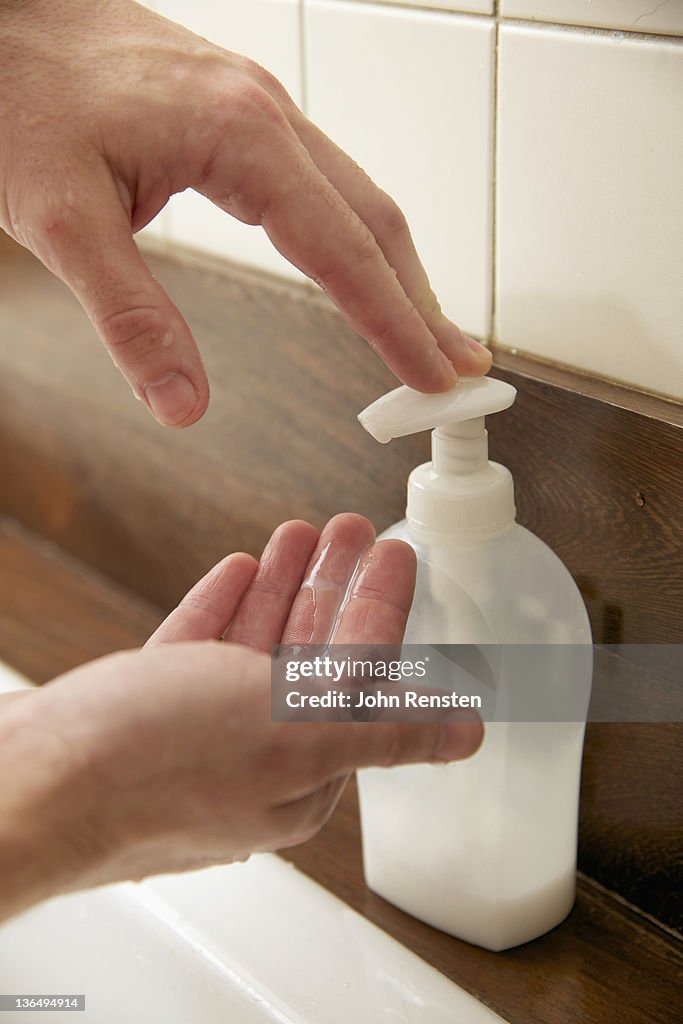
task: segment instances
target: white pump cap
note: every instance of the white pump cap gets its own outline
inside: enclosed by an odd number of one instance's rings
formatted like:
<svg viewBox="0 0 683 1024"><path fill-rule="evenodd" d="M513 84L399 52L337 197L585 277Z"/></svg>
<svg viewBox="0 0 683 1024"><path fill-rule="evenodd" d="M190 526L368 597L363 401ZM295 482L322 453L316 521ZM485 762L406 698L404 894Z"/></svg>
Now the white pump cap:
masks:
<svg viewBox="0 0 683 1024"><path fill-rule="evenodd" d="M363 427L382 444L394 438L433 428L432 441L432 461L418 467L409 475L407 517L412 530L418 534L440 537L456 534L474 539L500 532L515 520L513 480L509 471L500 465L488 461L488 445L484 416L509 408L515 400L516 389L507 383L489 377L461 379L450 392L427 395L403 386L383 396L364 410L358 417Z"/></svg>

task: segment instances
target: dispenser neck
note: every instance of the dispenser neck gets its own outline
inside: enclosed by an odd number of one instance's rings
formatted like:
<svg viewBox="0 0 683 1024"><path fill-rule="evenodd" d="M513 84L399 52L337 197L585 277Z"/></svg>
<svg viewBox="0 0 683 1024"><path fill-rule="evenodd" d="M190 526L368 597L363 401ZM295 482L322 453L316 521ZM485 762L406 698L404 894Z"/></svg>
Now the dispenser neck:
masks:
<svg viewBox="0 0 683 1024"><path fill-rule="evenodd" d="M483 416L455 423L440 426L432 432L432 462L418 467L411 473L408 486L407 518L412 532L418 537L442 542L447 540L474 541L488 538L508 528L515 520L514 490L512 478L508 470L488 460L488 437Z"/></svg>
<svg viewBox="0 0 683 1024"><path fill-rule="evenodd" d="M486 430L484 416L439 427L432 432L432 462L434 470L438 475L447 474L465 475L480 472L488 467L488 434Z"/></svg>

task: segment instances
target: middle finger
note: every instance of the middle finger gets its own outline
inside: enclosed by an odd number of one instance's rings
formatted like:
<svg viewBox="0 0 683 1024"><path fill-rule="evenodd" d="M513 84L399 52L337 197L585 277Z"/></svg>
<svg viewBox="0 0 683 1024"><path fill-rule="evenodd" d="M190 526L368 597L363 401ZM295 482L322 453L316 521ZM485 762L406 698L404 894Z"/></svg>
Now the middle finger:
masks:
<svg viewBox="0 0 683 1024"><path fill-rule="evenodd" d="M286 644L325 643L329 640L335 625L338 613L362 555L375 541L375 532L370 522L360 515L345 513L334 517L325 527L308 566L304 582L292 605L291 611L283 632L282 642Z"/></svg>

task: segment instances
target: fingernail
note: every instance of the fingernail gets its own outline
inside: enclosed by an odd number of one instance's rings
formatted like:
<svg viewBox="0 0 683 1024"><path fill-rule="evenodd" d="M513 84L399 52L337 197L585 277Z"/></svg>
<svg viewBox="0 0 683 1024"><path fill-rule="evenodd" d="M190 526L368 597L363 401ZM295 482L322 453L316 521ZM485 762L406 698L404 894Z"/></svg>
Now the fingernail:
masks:
<svg viewBox="0 0 683 1024"><path fill-rule="evenodd" d="M471 351L480 356L486 355L487 358L491 359L491 353L488 348L471 337L466 335L463 335L464 340Z"/></svg>
<svg viewBox="0 0 683 1024"><path fill-rule="evenodd" d="M480 746L483 735L483 726L478 716L474 715L468 720L461 720L454 722L445 723L441 742L433 755L436 760L447 762L458 760L471 756Z"/></svg>
<svg viewBox="0 0 683 1024"><path fill-rule="evenodd" d="M185 420L192 412L196 406L198 397L194 387L189 379L183 374L172 372L143 387L143 391L147 402L155 418L165 425L172 426Z"/></svg>

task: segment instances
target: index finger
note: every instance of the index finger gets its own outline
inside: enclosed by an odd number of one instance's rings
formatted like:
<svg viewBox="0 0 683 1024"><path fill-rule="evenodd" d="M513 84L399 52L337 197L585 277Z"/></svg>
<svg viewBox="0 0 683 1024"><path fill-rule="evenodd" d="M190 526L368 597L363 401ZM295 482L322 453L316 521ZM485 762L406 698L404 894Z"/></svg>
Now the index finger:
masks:
<svg viewBox="0 0 683 1024"><path fill-rule="evenodd" d="M406 294L414 304L442 351L453 364L458 374L465 376L480 376L490 369L492 361L491 351L468 336L444 314L431 286L425 269L416 250L406 218L394 200L377 186L361 167L314 124L295 110L289 115L295 130L322 172L372 232L388 263L394 270Z"/></svg>
<svg viewBox="0 0 683 1024"><path fill-rule="evenodd" d="M250 139L245 165L236 169L234 151L226 144L217 151L201 190L214 203L245 222L262 225L276 248L291 262L326 291L349 324L364 337L394 373L407 385L427 393L448 390L456 383L457 373L398 279L371 231L321 172L283 114L279 123L272 110L268 133L254 131Z"/></svg>

